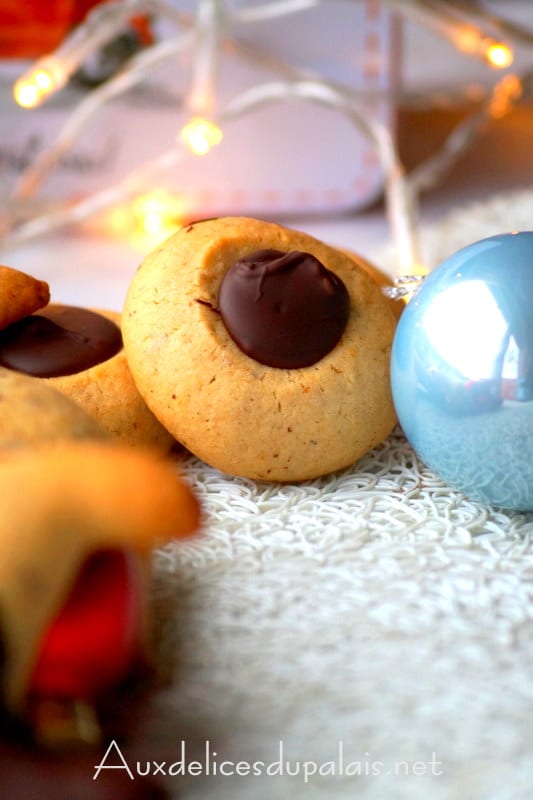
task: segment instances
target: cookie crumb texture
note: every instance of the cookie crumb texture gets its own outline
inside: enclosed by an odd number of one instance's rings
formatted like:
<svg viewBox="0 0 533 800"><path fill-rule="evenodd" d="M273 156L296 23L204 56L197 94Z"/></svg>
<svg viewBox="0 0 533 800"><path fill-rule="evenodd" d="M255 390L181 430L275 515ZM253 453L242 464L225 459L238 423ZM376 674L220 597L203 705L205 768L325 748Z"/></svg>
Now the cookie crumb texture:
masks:
<svg viewBox="0 0 533 800"><path fill-rule="evenodd" d="M129 288L121 321L127 359L135 381L149 408L175 438L201 459L224 472L259 480L294 482L314 478L350 465L391 433L396 421L390 390L390 354L396 319L378 286L357 260L303 233L271 223L247 218L223 218L199 222L181 229L144 260ZM231 338L218 311L219 289L225 274L237 260L261 249L309 252L344 282L351 300L347 326L338 344L318 362L304 368L284 369L263 365L246 355Z"/></svg>
<svg viewBox="0 0 533 800"><path fill-rule="evenodd" d="M54 390L39 379L25 375L0 367L0 462L4 454L28 447L51 446L66 440L102 439L107 438L106 432L78 404L58 391Z"/></svg>

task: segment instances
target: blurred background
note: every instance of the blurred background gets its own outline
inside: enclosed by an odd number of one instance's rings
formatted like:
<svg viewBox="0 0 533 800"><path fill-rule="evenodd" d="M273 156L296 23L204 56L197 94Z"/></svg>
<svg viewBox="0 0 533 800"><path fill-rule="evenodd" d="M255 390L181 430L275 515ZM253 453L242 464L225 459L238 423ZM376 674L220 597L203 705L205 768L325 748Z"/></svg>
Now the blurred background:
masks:
<svg viewBox="0 0 533 800"><path fill-rule="evenodd" d="M400 266L387 262L390 271L417 260L408 240L412 226L436 223L453 210L491 196L530 187L533 173L531 81L533 4L518 0L474 2L444 0L324 2L289 1L283 4L240 0L218 3L172 0L166 3L118 2L0 2L0 200L2 207L0 248L40 273L42 250L35 250L34 239L61 236L62 249L72 245L72 235L89 236L95 259L118 260L129 280L128 266L185 220L233 213L279 219L374 260L387 242L393 252L403 248ZM400 165L409 175L428 159L442 160L433 176L415 196L420 208L406 220L405 185L395 185L389 154L375 142L389 133ZM488 50L472 52L489 41L504 46L503 61L491 65ZM58 91L33 83L43 62L45 81L58 78ZM314 83L288 95L285 85L297 81ZM113 303L120 306L124 283L111 290ZM212 127L185 131L189 122L200 119ZM78 223L70 224L72 206L82 203ZM471 24L490 21L491 38ZM90 11L84 39L75 30ZM500 14L514 36L494 23ZM451 133L466 129L446 151ZM90 282L93 271L88 265L83 277Z"/></svg>

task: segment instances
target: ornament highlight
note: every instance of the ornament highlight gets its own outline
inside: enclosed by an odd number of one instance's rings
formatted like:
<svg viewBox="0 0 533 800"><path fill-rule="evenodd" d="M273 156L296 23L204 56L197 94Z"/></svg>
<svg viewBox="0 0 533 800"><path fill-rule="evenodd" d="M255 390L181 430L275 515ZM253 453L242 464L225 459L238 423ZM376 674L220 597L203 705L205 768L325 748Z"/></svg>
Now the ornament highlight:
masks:
<svg viewBox="0 0 533 800"><path fill-rule="evenodd" d="M448 258L426 278L407 305L398 324L392 350L391 375L393 396L399 420L406 437L423 462L451 486L482 503L514 510L533 510L533 230L494 236L469 245Z"/></svg>

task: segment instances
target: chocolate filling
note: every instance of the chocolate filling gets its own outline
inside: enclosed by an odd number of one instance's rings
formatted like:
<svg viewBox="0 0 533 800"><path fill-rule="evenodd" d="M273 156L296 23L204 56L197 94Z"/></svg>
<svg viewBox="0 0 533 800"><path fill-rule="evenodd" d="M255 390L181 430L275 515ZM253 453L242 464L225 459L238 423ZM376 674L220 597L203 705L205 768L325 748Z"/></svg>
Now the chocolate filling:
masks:
<svg viewBox="0 0 533 800"><path fill-rule="evenodd" d="M287 369L302 368L316 363L334 348L344 332L350 312L350 302L348 292L343 282L311 254L297 251L286 253L271 248L254 252L236 262L224 276L219 293L219 310L226 329L241 350L255 360L269 366Z"/></svg>
<svg viewBox="0 0 533 800"><path fill-rule="evenodd" d="M0 365L35 377L48 378L68 375L81 372L114 356L122 347L121 331L115 323L103 316L87 309L53 304L9 326L0 332Z"/></svg>

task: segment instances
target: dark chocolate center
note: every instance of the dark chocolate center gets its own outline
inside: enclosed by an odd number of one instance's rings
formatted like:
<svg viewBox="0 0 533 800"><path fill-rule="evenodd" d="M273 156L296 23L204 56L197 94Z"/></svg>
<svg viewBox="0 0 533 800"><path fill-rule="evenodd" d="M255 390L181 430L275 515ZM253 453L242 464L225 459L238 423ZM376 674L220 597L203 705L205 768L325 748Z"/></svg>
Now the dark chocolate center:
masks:
<svg viewBox="0 0 533 800"><path fill-rule="evenodd" d="M68 306L52 305L9 326L0 332L0 365L32 376L44 378L63 376L81 372L114 356L122 347L121 331L115 323L103 316L87 309Z"/></svg>
<svg viewBox="0 0 533 800"><path fill-rule="evenodd" d="M224 276L219 293L219 310L226 329L239 348L253 359L268 366L288 369L305 367L314 364L332 350L343 334L349 317L350 303L348 292L343 282L311 254L297 251L286 253L271 248L254 252L236 262Z"/></svg>

